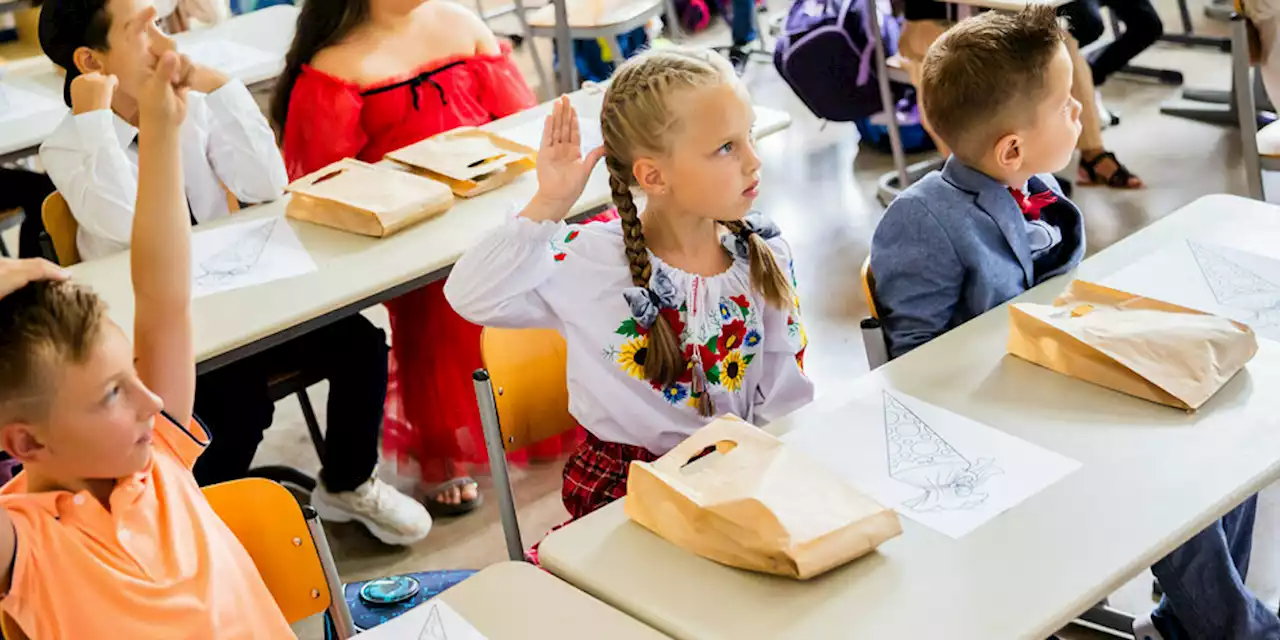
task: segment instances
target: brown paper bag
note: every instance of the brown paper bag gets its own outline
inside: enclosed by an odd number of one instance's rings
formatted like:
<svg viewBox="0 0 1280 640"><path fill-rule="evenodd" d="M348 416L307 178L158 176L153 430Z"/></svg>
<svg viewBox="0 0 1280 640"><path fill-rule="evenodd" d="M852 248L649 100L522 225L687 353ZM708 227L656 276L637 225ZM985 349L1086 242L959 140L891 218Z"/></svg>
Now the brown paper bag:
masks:
<svg viewBox="0 0 1280 640"><path fill-rule="evenodd" d="M492 133L476 128L464 127L451 130L387 154L386 158L406 165L418 172L446 184L460 197L473 197L509 183L520 175L536 166L536 151L530 148Z"/></svg>
<svg viewBox="0 0 1280 640"><path fill-rule="evenodd" d="M684 549L726 565L805 580L864 555L902 531L897 515L854 489L842 479L765 432L732 416L723 416L691 435L687 440L653 463L631 463L624 509L631 519ZM685 465L711 445L723 455Z"/></svg>
<svg viewBox="0 0 1280 640"><path fill-rule="evenodd" d="M352 159L344 159L295 181L286 188L293 195L287 207L288 217L375 237L386 237L404 228L447 211L453 205L453 195L447 187L436 182L390 167L372 165Z"/></svg>
<svg viewBox="0 0 1280 640"><path fill-rule="evenodd" d="M1230 320L1150 298L1141 297L1077 279L1052 306L1026 303L1010 305L1009 353L1058 372L1157 403L1188 410L1196 410L1234 376L1257 352L1256 336L1247 326Z"/></svg>

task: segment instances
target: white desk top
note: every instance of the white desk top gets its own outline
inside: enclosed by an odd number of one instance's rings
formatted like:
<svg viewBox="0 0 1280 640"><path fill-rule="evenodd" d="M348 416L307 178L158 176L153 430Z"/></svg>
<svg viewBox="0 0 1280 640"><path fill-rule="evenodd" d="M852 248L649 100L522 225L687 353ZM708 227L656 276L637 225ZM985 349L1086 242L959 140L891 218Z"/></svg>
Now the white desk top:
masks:
<svg viewBox="0 0 1280 640"><path fill-rule="evenodd" d="M174 37L180 47L215 40L228 41L262 50L278 59L240 71L235 75L248 86L274 79L283 69L285 55L293 37L298 9L288 5L279 5L235 17L210 28L181 33ZM46 57L41 57L0 65L0 82L51 99L57 106L16 120L0 122L0 159L33 153L62 120L67 111L63 98L64 73Z"/></svg>
<svg viewBox="0 0 1280 640"><path fill-rule="evenodd" d="M807 584L730 569L688 554L627 520L619 502L550 535L539 548L542 564L577 587L676 638L934 638L967 639L1044 638L1280 474L1280 398L1280 343L1264 341L1255 360L1196 414L1183 413L1081 382L1005 355L1008 311L1002 306L858 380L857 385L886 385L1083 462L1082 468L957 541L903 518L904 533L868 556ZM1229 196L1212 196L1198 200L1085 261L1078 275L1096 281L1158 248L1187 237L1238 245L1247 250L1275 255L1280 232L1280 207ZM769 427L776 434L806 423L841 419L841 398L849 389L819 388L820 400ZM1060 277L1027 293L1019 301L1050 302L1069 281ZM716 600L733 606L707 606L706 593Z"/></svg>
<svg viewBox="0 0 1280 640"><path fill-rule="evenodd" d="M442 276L464 251L491 230L501 225L536 193L536 174L530 171L507 186L471 199L458 199L452 209L444 215L382 240L361 236L303 222L288 220L319 267L318 271L299 277L201 298L194 302L196 360L202 362L432 273ZM111 318L131 336L134 306L128 252L73 266L74 279L92 287L109 305ZM611 197L603 162L596 170L571 214L576 215L608 205ZM757 135L763 137L788 127L791 116L778 110L758 108ZM485 126L496 131L512 128L549 113L550 102ZM248 209L220 223L284 215L286 199Z"/></svg>
<svg viewBox="0 0 1280 640"><path fill-rule="evenodd" d="M665 636L589 596L558 579L526 563L506 562L486 568L438 596L490 640L662 640ZM393 621L356 636L361 640L418 638L416 628L412 636L392 632Z"/></svg>

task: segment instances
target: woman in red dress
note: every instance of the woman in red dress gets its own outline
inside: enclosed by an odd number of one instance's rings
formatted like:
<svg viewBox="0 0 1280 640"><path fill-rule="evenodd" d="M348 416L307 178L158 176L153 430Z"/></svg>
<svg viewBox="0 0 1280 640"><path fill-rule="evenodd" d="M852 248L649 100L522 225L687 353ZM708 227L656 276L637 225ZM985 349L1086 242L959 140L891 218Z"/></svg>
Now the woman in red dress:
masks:
<svg viewBox="0 0 1280 640"><path fill-rule="evenodd" d="M271 107L271 116L283 139L283 154L291 181L347 156L377 163L386 153L456 127L480 125L533 106L537 102L510 57L510 51L473 12L447 0L313 0L302 4L295 37ZM428 502L437 513L456 514L471 510L480 502L477 486L467 474L470 466L486 460L471 374L480 367L479 328L461 319L445 301L442 280L387 303L392 325L392 364L384 434L384 449L399 463L413 463L427 487Z"/></svg>

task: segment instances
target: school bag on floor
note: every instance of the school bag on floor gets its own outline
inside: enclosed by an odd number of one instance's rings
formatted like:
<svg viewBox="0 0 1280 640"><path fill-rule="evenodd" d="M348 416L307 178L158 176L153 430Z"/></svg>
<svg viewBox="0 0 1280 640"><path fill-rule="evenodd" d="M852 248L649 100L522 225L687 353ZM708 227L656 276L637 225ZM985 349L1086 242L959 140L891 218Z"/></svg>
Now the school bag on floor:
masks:
<svg viewBox="0 0 1280 640"><path fill-rule="evenodd" d="M855 121L883 111L876 74L876 57L868 12L877 0L794 0L775 47L774 63L780 74L797 95L817 117L832 121ZM886 56L896 53L901 23L887 10L880 10L881 30ZM896 93L906 89L898 86Z"/></svg>

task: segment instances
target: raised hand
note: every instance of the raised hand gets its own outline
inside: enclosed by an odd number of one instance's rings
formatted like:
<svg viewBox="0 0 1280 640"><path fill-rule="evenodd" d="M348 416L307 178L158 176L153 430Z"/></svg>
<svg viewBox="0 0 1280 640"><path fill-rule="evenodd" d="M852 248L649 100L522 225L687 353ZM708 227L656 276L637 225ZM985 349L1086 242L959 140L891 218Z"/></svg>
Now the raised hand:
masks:
<svg viewBox="0 0 1280 640"><path fill-rule="evenodd" d="M598 147L583 157L581 150L581 134L576 112L567 96L562 96L554 105L552 113L546 119L537 161L538 192L523 214L527 217L542 220L559 220L564 218L581 195L594 167L604 155L604 147Z"/></svg>
<svg viewBox="0 0 1280 640"><path fill-rule="evenodd" d="M43 280L65 280L69 277L67 272L55 265L42 259L27 259L23 260L0 258L0 299L33 282Z"/></svg>
<svg viewBox="0 0 1280 640"><path fill-rule="evenodd" d="M103 74L95 71L78 76L71 81L70 91L73 113L81 114L99 110L110 110L114 95L118 85L118 79L115 75Z"/></svg>

